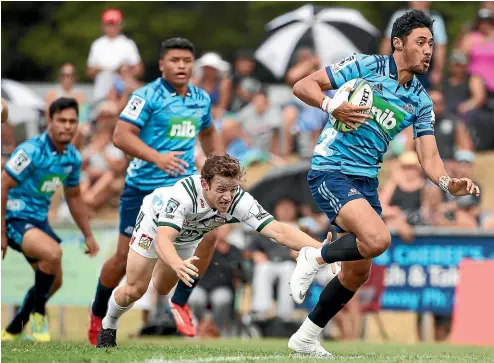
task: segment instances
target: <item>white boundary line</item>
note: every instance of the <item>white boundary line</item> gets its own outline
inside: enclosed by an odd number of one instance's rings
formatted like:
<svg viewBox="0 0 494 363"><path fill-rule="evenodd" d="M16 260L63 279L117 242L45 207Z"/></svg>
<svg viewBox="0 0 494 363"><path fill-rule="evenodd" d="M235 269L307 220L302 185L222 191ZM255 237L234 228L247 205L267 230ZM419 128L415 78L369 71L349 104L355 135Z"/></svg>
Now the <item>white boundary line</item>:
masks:
<svg viewBox="0 0 494 363"><path fill-rule="evenodd" d="M246 356L242 355L230 356L222 356L202 358L179 359L173 360L168 360L160 358L149 359L142 362L132 362L135 363L204 363L225 362L229 362L246 361L250 360L255 361L278 360L280 359L287 360L310 359L323 359L327 360L329 358L317 357L311 357L304 355L299 355L295 354L293 355L276 355L254 356Z"/></svg>

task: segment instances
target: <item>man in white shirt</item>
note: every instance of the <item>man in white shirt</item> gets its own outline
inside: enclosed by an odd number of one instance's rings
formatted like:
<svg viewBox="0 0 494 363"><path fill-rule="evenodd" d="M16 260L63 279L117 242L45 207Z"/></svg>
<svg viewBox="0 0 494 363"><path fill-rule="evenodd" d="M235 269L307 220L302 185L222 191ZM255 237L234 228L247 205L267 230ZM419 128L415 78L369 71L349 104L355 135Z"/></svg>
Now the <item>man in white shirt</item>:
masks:
<svg viewBox="0 0 494 363"><path fill-rule="evenodd" d="M100 100L106 98L112 86L113 80L115 73L120 66L124 64L128 65L132 67L132 71L136 77L142 76L144 69L137 46L134 41L121 34L121 28L123 17L122 12L118 9L107 9L102 14L102 27L105 34L92 43L87 63L88 68L87 71L89 77L95 81L94 96L94 100Z"/></svg>

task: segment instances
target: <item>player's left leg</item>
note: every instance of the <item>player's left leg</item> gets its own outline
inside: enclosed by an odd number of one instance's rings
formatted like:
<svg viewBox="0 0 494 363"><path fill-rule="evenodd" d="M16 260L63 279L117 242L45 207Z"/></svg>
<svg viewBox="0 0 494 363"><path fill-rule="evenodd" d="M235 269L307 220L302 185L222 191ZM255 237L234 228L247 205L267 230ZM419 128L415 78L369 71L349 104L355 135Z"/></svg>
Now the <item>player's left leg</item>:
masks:
<svg viewBox="0 0 494 363"><path fill-rule="evenodd" d="M120 317L133 306L134 302L140 299L147 291L157 259L153 256L149 256L144 253L141 254L131 247L128 256L126 274L127 278L125 284L115 289L109 299L107 312L102 322L102 327L99 333L97 347L99 348L116 347L116 333Z"/></svg>
<svg viewBox="0 0 494 363"><path fill-rule="evenodd" d="M192 317L190 313L190 308L187 303L194 288L200 280L200 277L194 279L193 287L189 287L180 280L170 301L170 307L174 315L181 316L177 321L177 330L182 334L188 336L195 336L196 330L193 324ZM213 256L217 239L217 230L213 230L204 237L196 249L195 255L200 258L192 263L199 269L199 276L203 276Z"/></svg>
<svg viewBox="0 0 494 363"><path fill-rule="evenodd" d="M292 351L303 354L326 356L332 356L320 344L318 338L320 334L331 318L335 316L350 300L361 285L362 286L368 279L373 260L369 260L351 261L342 262L342 271L326 285L322 292L316 305L297 332L289 340L288 346Z"/></svg>

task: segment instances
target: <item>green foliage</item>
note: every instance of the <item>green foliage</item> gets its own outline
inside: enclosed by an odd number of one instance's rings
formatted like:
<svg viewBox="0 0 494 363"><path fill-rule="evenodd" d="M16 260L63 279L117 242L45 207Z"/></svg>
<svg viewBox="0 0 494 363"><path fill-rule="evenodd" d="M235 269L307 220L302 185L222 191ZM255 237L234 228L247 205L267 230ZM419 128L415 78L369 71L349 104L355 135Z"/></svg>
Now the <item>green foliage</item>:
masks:
<svg viewBox="0 0 494 363"><path fill-rule="evenodd" d="M195 43L199 52L215 50L231 61L237 49L244 48L256 48L262 39L265 24L277 16L306 4L302 2L129 2L116 2L83 2L33 3L29 6L11 2L2 2L2 20L9 19L11 21L2 21L2 73L8 76L18 65L17 58L23 59L25 67L50 70L44 74L38 74L38 80L53 80L59 66L68 61L75 63L83 80L85 79L86 62L91 43L101 35L100 14L106 7L120 7L125 14L124 32L136 42L147 68L146 78L150 80L157 72L156 66L159 46L162 40L172 36L187 37ZM433 2L431 7L445 15L450 45L464 24L474 19L478 2ZM384 30L393 11L404 6L406 3L392 2L346 2L342 1L330 2L317 2L317 6L343 6L357 9L372 23L379 29Z"/></svg>

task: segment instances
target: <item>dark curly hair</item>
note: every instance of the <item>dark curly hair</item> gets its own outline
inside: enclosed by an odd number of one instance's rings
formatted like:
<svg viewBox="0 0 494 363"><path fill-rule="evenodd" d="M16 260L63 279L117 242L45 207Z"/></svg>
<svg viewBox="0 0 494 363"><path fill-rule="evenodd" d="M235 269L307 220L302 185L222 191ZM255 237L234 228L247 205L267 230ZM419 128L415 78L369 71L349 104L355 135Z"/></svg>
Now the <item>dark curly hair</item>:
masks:
<svg viewBox="0 0 494 363"><path fill-rule="evenodd" d="M393 43L393 39L396 37L400 39L404 42L406 37L416 28L428 28L433 35L433 25L434 21L422 11L414 9L407 12L403 15L398 18L393 24L391 35L391 48L394 53L395 49Z"/></svg>
<svg viewBox="0 0 494 363"><path fill-rule="evenodd" d="M210 185L211 181L215 175L230 178L234 178L241 182L242 182L245 174L245 170L241 167L238 159L234 158L227 154L215 154L213 153L208 156L203 167L201 171L201 177Z"/></svg>

